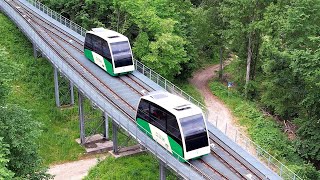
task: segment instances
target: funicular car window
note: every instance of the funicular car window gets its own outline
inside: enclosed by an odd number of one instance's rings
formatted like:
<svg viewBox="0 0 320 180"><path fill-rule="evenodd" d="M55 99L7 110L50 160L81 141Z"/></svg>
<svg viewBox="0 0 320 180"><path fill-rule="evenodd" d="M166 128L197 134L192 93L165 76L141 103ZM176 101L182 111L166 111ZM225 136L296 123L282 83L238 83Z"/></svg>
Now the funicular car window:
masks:
<svg viewBox="0 0 320 180"><path fill-rule="evenodd" d="M93 50L91 49L93 49L92 45L93 47L92 42L92 36L89 32L87 35L86 33L85 44L85 49Z"/></svg>
<svg viewBox="0 0 320 180"><path fill-rule="evenodd" d="M93 46L93 50L98 54L102 55L101 40L101 38L97 36L93 35L92 38Z"/></svg>
<svg viewBox="0 0 320 180"><path fill-rule="evenodd" d="M124 42L119 42L111 43L111 50L112 52L115 65L115 67L120 67L124 66L133 65L131 52L129 42L127 41L122 41Z"/></svg>
<svg viewBox="0 0 320 180"><path fill-rule="evenodd" d="M202 114L198 114L198 115L191 116L183 118L180 119L181 124L184 135L186 137L199 133L206 131L206 129L203 118Z"/></svg>
<svg viewBox="0 0 320 180"><path fill-rule="evenodd" d="M195 115L183 118L180 119L182 130L184 134L186 146L186 151L190 151L203 147L208 146L208 141L206 129L204 122L204 120L202 114L197 114L199 115Z"/></svg>
<svg viewBox="0 0 320 180"><path fill-rule="evenodd" d="M106 41L102 41L102 45L103 57L105 57L110 63L111 61L111 57L110 50L108 44L108 42Z"/></svg>
<svg viewBox="0 0 320 180"><path fill-rule="evenodd" d="M172 138L179 142L181 141L181 136L178 124L175 115L174 117L171 113L167 112L167 132L170 136L174 137Z"/></svg>
<svg viewBox="0 0 320 180"><path fill-rule="evenodd" d="M142 99L139 105L138 110L137 117L142 119L148 122L149 122L149 103L146 101Z"/></svg>
<svg viewBox="0 0 320 180"><path fill-rule="evenodd" d="M166 114L162 109L162 108L154 104L150 104L150 123L157 127L163 131L166 132Z"/></svg>

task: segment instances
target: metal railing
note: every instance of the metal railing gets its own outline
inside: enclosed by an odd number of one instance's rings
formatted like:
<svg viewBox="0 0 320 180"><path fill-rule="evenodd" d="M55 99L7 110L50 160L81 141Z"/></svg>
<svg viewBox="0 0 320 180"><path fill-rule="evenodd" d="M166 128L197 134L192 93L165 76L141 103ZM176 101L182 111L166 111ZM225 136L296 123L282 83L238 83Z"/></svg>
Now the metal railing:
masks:
<svg viewBox="0 0 320 180"><path fill-rule="evenodd" d="M77 75L79 73L74 70L62 59L57 56L53 50L53 48L48 46L44 40L32 30L24 19L20 16L4 1L0 1L0 6L4 11L17 25L24 34L29 38L31 42L38 45L38 47L46 58L66 77L68 77L77 88L81 92L88 98L92 100L96 103L97 107L108 114L120 127L126 129L129 134L142 145L148 149L152 153L160 159L165 163L170 166L171 169L182 176L187 179L196 179L200 178L209 177L207 175L195 167L191 164L181 163L176 159L166 150L150 138L144 133L138 129L137 125L121 113L117 108L112 105L112 103L105 99L102 94L98 93L93 87L88 85L87 80ZM191 172L190 167L196 170ZM195 171L199 171L196 174Z"/></svg>
<svg viewBox="0 0 320 180"><path fill-rule="evenodd" d="M302 179L293 172L282 163L275 158L250 139L236 130L235 128L230 125L226 124L224 129L218 128L218 117L215 124L213 123L220 131L229 137L229 138L259 159L266 165L284 179ZM170 92L181 96L193 103L199 106L204 112L207 117L208 111L205 105L204 105L192 97L175 85L160 75L137 60L135 60L135 66L136 70L143 74L150 79L162 87L166 90ZM34 0L25 0L38 9L57 21L74 31L82 36L85 36L87 30L84 28L66 18L60 14L52 10L38 1ZM230 133L231 130L234 133Z"/></svg>
<svg viewBox="0 0 320 180"><path fill-rule="evenodd" d="M162 76L139 61L135 59L135 69L163 88L169 92L173 94L174 94L178 95L195 104L203 110L206 115L208 114L208 111L205 105L204 105L200 102L175 85Z"/></svg>
<svg viewBox="0 0 320 180"><path fill-rule="evenodd" d="M171 93L176 94L197 105L198 106L202 109L205 115L207 115L208 110L207 110L206 106L201 103L181 89L160 75L148 67L143 64L139 61L135 59L134 58L135 64L135 69L150 79L155 82L166 90ZM87 30L79 25L68 19L44 5L40 2L35 0L27 0L29 3L55 20L82 36L85 36Z"/></svg>
<svg viewBox="0 0 320 180"><path fill-rule="evenodd" d="M238 129L224 121L223 119L218 118L218 115L217 117L211 124L213 125L230 139L234 142L239 145L248 152L252 155L254 156L262 162L268 167L279 175L281 178L286 179L301 179L300 177L271 155L261 147L249 138L238 131Z"/></svg>
<svg viewBox="0 0 320 180"><path fill-rule="evenodd" d="M59 22L65 26L69 28L75 32L83 36L85 36L87 30L82 27L81 26L66 18L60 14L54 11L48 7L42 4L41 2L33 0L26 0L35 7L49 16L55 20Z"/></svg>

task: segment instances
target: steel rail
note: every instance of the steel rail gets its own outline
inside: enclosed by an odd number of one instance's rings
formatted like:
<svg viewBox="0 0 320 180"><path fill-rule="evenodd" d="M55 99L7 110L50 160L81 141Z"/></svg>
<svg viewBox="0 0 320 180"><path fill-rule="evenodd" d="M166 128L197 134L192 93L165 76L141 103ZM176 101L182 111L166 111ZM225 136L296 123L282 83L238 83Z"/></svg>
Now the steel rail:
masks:
<svg viewBox="0 0 320 180"><path fill-rule="evenodd" d="M83 44L75 37L70 35L63 30L47 20L42 20L44 19L40 18L38 14L36 15L35 16L36 13L32 10L31 10L24 5L24 10L28 12L26 13L34 23L35 23L39 26L45 29L56 36L61 40L75 48L78 52L83 53ZM142 96L144 95L144 94L136 89L127 82L120 77L120 78L117 79L120 80L120 81L138 94ZM71 42L66 40L66 39L61 37L56 31L60 32L62 34L78 44L81 48L78 47ZM141 84L132 78L128 75L126 76L135 84L144 89L145 89ZM37 22L37 20L41 21L50 26L51 26L51 29L45 26L39 22ZM70 56L72 56L71 53L67 52ZM74 57L73 59L77 61L76 57L75 59ZM35 17L35 19L31 18L34 17ZM66 51L68 50L63 49ZM133 109L135 109L134 106Z"/></svg>
<svg viewBox="0 0 320 180"><path fill-rule="evenodd" d="M228 178L222 173L216 169L215 169L209 164L203 160L202 159L198 159L198 161L206 167L207 167L213 172L219 176L223 179L228 180Z"/></svg>
<svg viewBox="0 0 320 180"><path fill-rule="evenodd" d="M42 29L33 25L30 21L32 20L30 19L25 19L23 18L25 22L34 33L36 35L43 41L43 43L47 45L52 51L56 56L62 60L68 59L65 55L61 55L58 49L47 40L45 36L49 36L49 39L54 40L48 33L49 32ZM78 72L82 80L87 83L93 88L97 90L97 93L101 95L101 97L105 97L105 100L109 103L115 107L124 115L130 120L132 120L131 116L126 113L118 106L105 95L100 89L96 88L94 84L89 81L82 73L73 68L70 62L65 61L70 69L75 72ZM7 6L12 8L13 12L15 11L17 13L22 17L26 17L11 4L12 1L9 0L4 3L9 5ZM189 163L188 163L190 167L191 168L200 173L200 176L205 177L209 177L199 169L191 164ZM8 14L8 11L5 13L10 16L15 22L16 20L12 16ZM184 175L186 174L177 172L179 174L180 174L185 177ZM44 31L44 34L40 33ZM157 153L152 152L156 155ZM59 45L56 41L55 43ZM161 160L161 157L157 157L160 158Z"/></svg>
<svg viewBox="0 0 320 180"><path fill-rule="evenodd" d="M261 179L265 179L266 177L260 173L257 169L253 169L250 164L246 164L245 162L247 162L246 160L239 156L237 158L235 154L237 154L235 151L230 148L228 148L229 150L221 145L223 142L217 138L218 137L213 138L214 134L210 133L209 138L211 141L215 142L214 145L217 146L225 152L226 152L229 157L230 157L238 163L250 173L254 175L256 178ZM211 150L212 155L216 157L222 161L231 169L239 175L246 179L246 178L247 177L235 169L238 169L233 165L229 163L213 150ZM259 176L258 174L259 172Z"/></svg>
<svg viewBox="0 0 320 180"><path fill-rule="evenodd" d="M82 53L83 53L83 50L76 46L72 43L61 37L55 32L51 29L41 25L40 23L33 19L29 18L30 19L36 24L39 26L39 29L43 28L45 29L44 31L58 46L62 47L62 45L56 40L54 38L50 33L55 35L58 38L63 41L67 43L73 47L78 51ZM73 55L69 52L63 48L62 48L68 55L69 56L84 69L101 84L111 92L115 97L119 99L123 102L133 110L135 110L136 109L129 104L121 97L115 92L104 84L104 83L100 81L100 80L78 61L76 59ZM33 14L38 14L36 13L31 13L32 15L31 16L35 17L39 20L43 22L44 22L52 27L56 30L68 37L78 44L81 45L80 41L75 37L69 35L55 25L52 25L53 23L46 21ZM57 54L57 55L63 59L69 59L64 57L63 57L58 50L53 47L43 36L39 30L36 30L32 24L26 19L27 21L30 25L35 31ZM134 88L129 84L122 79L118 78L131 89L133 90L140 95L144 94ZM127 116L131 118L128 118L132 120L134 119L128 114L124 111L121 110L123 109L115 104L117 103L112 102L112 104L116 106L120 110ZM102 91L95 87L94 83L93 85L89 80L87 80L91 85L108 99L109 97L106 96ZM142 85L135 80L129 76L125 76L131 79L136 84L142 88L145 89ZM72 68L75 70L85 79L87 79L84 75L79 72L76 68ZM215 171L219 172L218 171L214 169L204 161L200 160L204 163L209 167ZM232 157L245 167L243 163L235 158L233 155ZM29 8L24 8L24 10L29 11L28 15L30 16L30 12ZM73 67L71 63L66 61L70 66L71 67ZM227 166L235 170L232 166L228 165ZM230 154L227 150L220 146L223 149ZM27 17L20 13L22 17ZM225 160L223 160L219 155L220 159L221 159L227 163ZM240 174L241 175L238 171L236 174ZM16 8L12 7L14 8L12 9L18 9Z"/></svg>
<svg viewBox="0 0 320 180"><path fill-rule="evenodd" d="M72 63L66 60L70 58L68 58L64 57L59 50L58 50L45 38L41 32L32 25L31 20L25 19L26 21L30 26L41 38L41 39L45 41L49 47L51 47L54 52L61 58L65 60L69 66L77 72L79 73L79 75L95 88L98 92L111 102L114 106L118 107L123 113L131 119L133 119L133 117L132 117L119 106L114 102L110 100L108 96L106 96L104 92L103 92L99 89L82 74L84 73L82 73L71 64ZM85 70L95 79L102 85L110 91L114 96L118 98L134 110L134 108L123 99L116 94L113 90L103 84L100 79L95 76L86 68L80 63L78 61L74 61L77 63ZM10 3L8 3L11 7L23 17L24 17L21 11L17 11L17 9L13 7L14 6ZM45 32L53 41L54 42L60 46L61 46L60 43L59 43L50 36L48 32ZM73 59L74 59L70 53L66 51L67 54ZM14 1L10 1L8 2L12 2ZM41 27L40 25L37 26Z"/></svg>

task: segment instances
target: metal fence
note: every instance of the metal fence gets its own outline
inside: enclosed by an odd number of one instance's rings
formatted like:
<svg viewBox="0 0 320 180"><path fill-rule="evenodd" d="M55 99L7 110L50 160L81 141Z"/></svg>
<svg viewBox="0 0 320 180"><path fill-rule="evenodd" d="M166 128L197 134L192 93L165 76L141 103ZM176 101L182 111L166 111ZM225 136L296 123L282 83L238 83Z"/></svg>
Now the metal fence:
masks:
<svg viewBox="0 0 320 180"><path fill-rule="evenodd" d="M193 103L200 107L204 112L207 116L208 112L208 111L205 105L198 101L181 89L154 71L137 60L135 60L135 69L150 79L163 88L169 92L180 96Z"/></svg>
<svg viewBox="0 0 320 180"><path fill-rule="evenodd" d="M211 120L211 124L213 125L220 131L228 137L234 142L239 145L248 152L252 155L254 156L262 162L268 167L279 175L281 178L286 179L301 179L300 177L271 155L257 144L254 142L249 138L238 131L238 128L236 128L232 125L229 124L222 119L217 116L215 120Z"/></svg>
<svg viewBox="0 0 320 180"><path fill-rule="evenodd" d="M176 159L166 150L161 146L151 139L145 134L139 130L135 123L131 121L125 116L115 107L107 100L92 87L88 85L87 80L83 79L82 77L77 75L78 73L73 70L65 61L57 56L51 47L48 46L45 41L34 32L28 25L24 19L20 16L4 1L0 1L0 5L2 10L11 18L30 40L33 43L38 45L38 47L46 58L56 67L58 68L60 72L72 82L78 89L81 92L88 98L92 100L96 104L98 108L107 113L121 128L126 129L129 134L137 141L146 148L158 158L169 166L174 171L183 177L187 179L196 179L207 178L208 176L196 167L189 163L181 163ZM189 169L192 168L193 170Z"/></svg>
<svg viewBox="0 0 320 180"><path fill-rule="evenodd" d="M201 103L188 94L178 87L160 75L137 60L135 59L134 58L135 63L135 67L138 71L146 76L155 82L169 92L179 95L193 103L199 106L204 112L207 116L207 112L206 106ZM27 0L29 3L55 20L59 22L72 30L77 33L83 36L85 36L87 30L72 21L71 21L60 14L52 10L38 1L32 0Z"/></svg>
<svg viewBox="0 0 320 180"><path fill-rule="evenodd" d="M266 165L284 179L302 179L298 176L283 164L247 137L239 132L237 129L232 126L225 123L224 128L218 126L219 122L218 117L213 124L223 133L229 137L229 138L259 159ZM143 74L150 79L171 93L179 95L202 108L206 116L208 115L208 111L206 107L201 103L192 97L175 85L160 75L137 60L135 60L135 66L136 70ZM38 1L34 0L26 0L35 7L62 24L71 29L75 32L83 36L85 36L87 30L70 20L64 17L60 14L52 10Z"/></svg>
<svg viewBox="0 0 320 180"><path fill-rule="evenodd" d="M85 36L87 30L72 21L71 21L60 14L52 10L46 6L41 3L41 2L33 0L26 0L35 7L49 16L55 20L59 22L77 33L83 36Z"/></svg>

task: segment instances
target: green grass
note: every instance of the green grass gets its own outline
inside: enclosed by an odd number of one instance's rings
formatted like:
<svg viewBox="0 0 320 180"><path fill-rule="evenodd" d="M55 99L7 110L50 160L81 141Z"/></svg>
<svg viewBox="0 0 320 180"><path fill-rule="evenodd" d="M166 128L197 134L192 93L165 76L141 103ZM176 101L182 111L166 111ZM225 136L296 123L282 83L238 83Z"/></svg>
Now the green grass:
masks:
<svg viewBox="0 0 320 180"><path fill-rule="evenodd" d="M310 164L307 165L295 150L294 143L288 139L286 135L282 131L280 125L275 122L272 118L264 116L255 102L250 101L246 100L234 89L230 90L224 85L218 82L211 82L210 87L212 91L217 96L225 103L232 112L235 117L239 120L240 125L246 127L249 135L252 140L276 158L289 167L289 169L293 170L300 175L304 179L308 179L311 177L315 177L318 176L313 174L317 174Z"/></svg>
<svg viewBox="0 0 320 180"><path fill-rule="evenodd" d="M7 64L5 71L0 74L9 78L5 83L11 88L7 101L8 103L17 104L26 109L30 110L31 116L36 120L42 124L41 127L42 133L38 140L39 148L39 152L43 160L44 165L48 165L53 164L76 160L82 157L84 153L84 149L75 142L75 139L79 137L78 107L60 109L55 106L53 76L53 69L49 62L42 58L34 59L32 45L28 40L6 16L0 13L0 39L1 37L0 45L1 55L6 56L7 62L0 62ZM140 155L120 158L116 159L109 157L98 166L92 169L87 179L109 179L110 174L114 174L111 177L137 178L142 179L149 178L153 179L158 178L159 174L158 172L159 164L157 160L151 155L146 153ZM119 145L121 146L137 144L134 140L129 140L125 132L121 129L118 135ZM87 111L90 104L87 100L84 107ZM174 175L169 172L168 179L174 179ZM96 111L93 116L98 117L102 114ZM111 126L110 122L109 136L112 137ZM116 174L113 170L117 170Z"/></svg>
<svg viewBox="0 0 320 180"><path fill-rule="evenodd" d="M200 92L191 84L187 83L189 82L183 81L177 81L173 82L173 83L188 94L203 104L204 104L204 99Z"/></svg>
<svg viewBox="0 0 320 180"><path fill-rule="evenodd" d="M7 62L14 63L14 67L11 71L13 78L9 82L11 89L8 99L8 103L17 104L27 109L31 110L32 117L42 124L41 128L42 134L38 141L40 147L39 152L43 160L45 165L66 161L75 160L82 154L83 148L78 145L75 140L79 135L77 109L75 108L61 110L55 107L53 77L53 69L46 59L41 58L39 59L34 59L32 45L28 40L8 18L2 14L0 14L0 20L1 24L0 31L0 47L6 51Z"/></svg>
<svg viewBox="0 0 320 180"><path fill-rule="evenodd" d="M147 153L131 156L116 159L110 156L105 159L104 161L100 162L97 166L90 170L89 175L85 179L89 180L90 179L147 179L159 179L159 161L157 160L151 155ZM176 179L176 177L169 171L167 171L167 179Z"/></svg>

